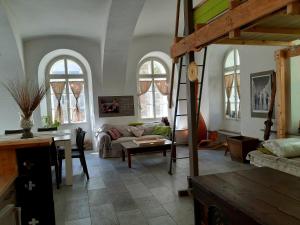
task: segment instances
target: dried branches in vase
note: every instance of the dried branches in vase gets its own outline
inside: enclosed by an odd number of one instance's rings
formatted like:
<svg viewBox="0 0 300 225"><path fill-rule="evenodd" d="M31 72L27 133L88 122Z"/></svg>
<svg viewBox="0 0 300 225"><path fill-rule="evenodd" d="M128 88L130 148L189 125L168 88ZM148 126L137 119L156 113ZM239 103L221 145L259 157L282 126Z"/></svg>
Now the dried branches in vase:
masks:
<svg viewBox="0 0 300 225"><path fill-rule="evenodd" d="M33 136L31 129L33 125L32 116L34 111L39 105L46 94L48 89L44 82L40 86L35 83L36 82L28 81L11 80L2 84L8 91L18 105L21 111L21 116L20 125L24 132L23 133L22 138L32 138Z"/></svg>

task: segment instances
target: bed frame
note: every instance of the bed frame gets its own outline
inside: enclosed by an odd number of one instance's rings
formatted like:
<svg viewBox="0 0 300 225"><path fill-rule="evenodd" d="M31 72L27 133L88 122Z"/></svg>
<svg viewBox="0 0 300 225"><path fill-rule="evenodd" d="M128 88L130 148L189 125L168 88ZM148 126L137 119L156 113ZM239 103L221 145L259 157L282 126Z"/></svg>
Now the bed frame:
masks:
<svg viewBox="0 0 300 225"><path fill-rule="evenodd" d="M211 44L227 44L275 46L293 46L293 48L277 51L275 55L277 66L277 72L276 81L278 89L277 94L277 137L285 137L287 132L286 108L287 90L287 64L289 57L300 55L300 47L296 46L294 41L300 38L300 0L227 0L229 8L225 6L214 9L207 14L203 13L203 8L205 4L209 4L213 5L217 3L224 4L224 0L208 0L200 5L193 7L192 0L184 0L184 11L185 37L179 37L178 32L180 0L177 0L176 24L174 42L171 48L171 56L173 60L172 76L171 81L173 81L174 77L173 73L176 63L181 56L187 56L187 62L190 63L194 60L194 53L206 47ZM197 127L194 123L196 115L196 111L194 107L195 100L193 82L188 81L187 88L188 86L188 111L190 163L190 176L198 176L198 166L197 143L196 139ZM207 17L202 20L197 17L199 13ZM172 90L173 82L171 82L171 94Z"/></svg>
<svg viewBox="0 0 300 225"><path fill-rule="evenodd" d="M173 59L192 51L199 50L210 44L230 44L283 46L292 46L294 41L300 37L300 0L249 0L242 2L235 0L226 0L230 2L230 9L229 9L205 24L194 24L195 27L195 31L186 37L178 37L171 48L171 55ZM197 12L197 6L195 11L192 13Z"/></svg>

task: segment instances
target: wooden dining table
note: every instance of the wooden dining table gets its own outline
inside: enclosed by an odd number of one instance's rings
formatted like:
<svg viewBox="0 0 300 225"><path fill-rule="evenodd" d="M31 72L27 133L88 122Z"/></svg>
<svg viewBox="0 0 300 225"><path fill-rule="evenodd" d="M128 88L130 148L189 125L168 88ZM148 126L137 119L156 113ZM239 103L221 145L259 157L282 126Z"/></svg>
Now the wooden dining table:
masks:
<svg viewBox="0 0 300 225"><path fill-rule="evenodd" d="M71 146L72 138L72 131L68 129L63 130L51 131L33 132L34 137L53 137L55 142L57 146L61 146L64 147L65 151L65 165L66 177L65 184L68 185L73 185L73 174L72 153L72 144ZM0 135L0 141L13 141L21 138L21 134L13 134L9 135Z"/></svg>

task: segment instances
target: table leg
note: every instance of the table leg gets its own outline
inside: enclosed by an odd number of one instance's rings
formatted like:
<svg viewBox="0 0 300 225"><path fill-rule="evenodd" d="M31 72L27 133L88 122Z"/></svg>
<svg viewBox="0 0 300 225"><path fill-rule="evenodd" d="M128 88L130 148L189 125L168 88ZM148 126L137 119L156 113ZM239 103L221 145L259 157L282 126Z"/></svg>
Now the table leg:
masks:
<svg viewBox="0 0 300 225"><path fill-rule="evenodd" d="M66 185L72 185L73 183L73 174L72 157L72 153L71 140L67 141L64 141L65 155L65 159L66 177Z"/></svg>
<svg viewBox="0 0 300 225"><path fill-rule="evenodd" d="M128 166L130 169L131 167L131 154L130 150L127 150Z"/></svg>
<svg viewBox="0 0 300 225"><path fill-rule="evenodd" d="M125 151L126 150L122 149L122 161L125 161Z"/></svg>
<svg viewBox="0 0 300 225"><path fill-rule="evenodd" d="M176 162L177 153L176 152L176 145L174 145L173 148L174 149L173 152L172 159L173 157L173 162ZM172 151L171 150L171 152L172 152Z"/></svg>
<svg viewBox="0 0 300 225"><path fill-rule="evenodd" d="M163 150L163 156L166 157L166 150Z"/></svg>

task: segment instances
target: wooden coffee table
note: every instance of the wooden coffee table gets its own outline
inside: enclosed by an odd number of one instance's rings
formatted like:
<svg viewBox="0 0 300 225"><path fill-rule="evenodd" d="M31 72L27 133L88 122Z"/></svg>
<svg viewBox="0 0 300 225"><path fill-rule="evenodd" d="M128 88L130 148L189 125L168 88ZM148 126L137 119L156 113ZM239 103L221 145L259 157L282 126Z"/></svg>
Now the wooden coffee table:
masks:
<svg viewBox="0 0 300 225"><path fill-rule="evenodd" d="M159 152L163 152L163 156L166 156L166 150L171 149L172 142L169 140L165 140L165 142L164 143L160 145L148 146L139 146L132 141L121 143L122 149L122 160L125 161L125 156L127 152L128 162L128 167L131 168L131 156L134 154L142 153Z"/></svg>

